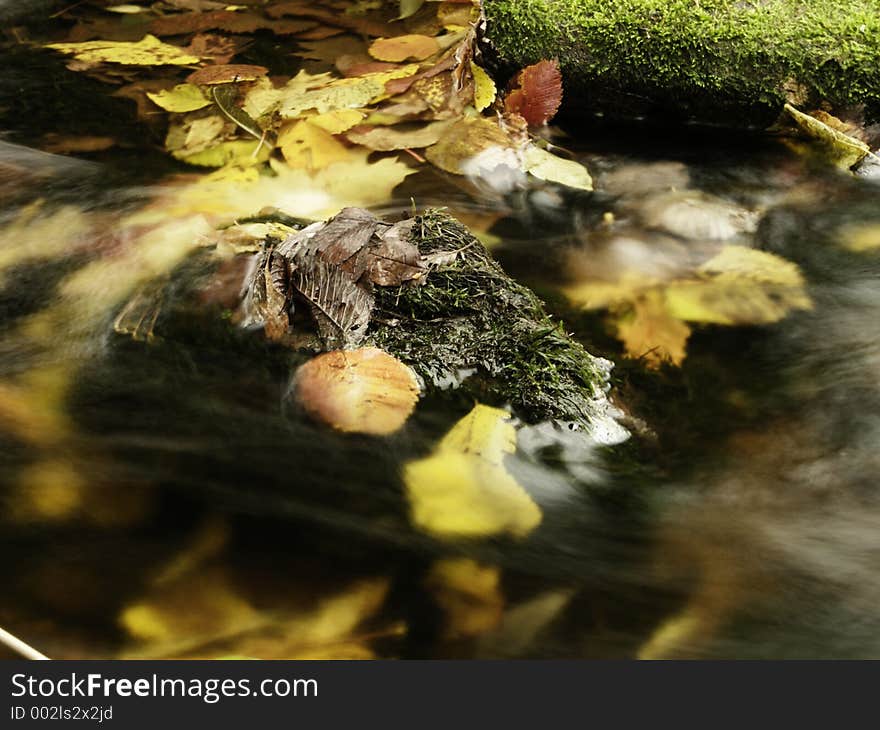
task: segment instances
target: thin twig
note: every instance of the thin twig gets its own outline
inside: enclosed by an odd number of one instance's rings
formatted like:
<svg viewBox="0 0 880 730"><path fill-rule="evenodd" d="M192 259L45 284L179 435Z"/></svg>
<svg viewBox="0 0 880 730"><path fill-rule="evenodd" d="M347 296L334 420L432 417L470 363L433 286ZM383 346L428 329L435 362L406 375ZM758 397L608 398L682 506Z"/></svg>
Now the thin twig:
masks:
<svg viewBox="0 0 880 730"><path fill-rule="evenodd" d="M2 628L0 626L0 642L15 652L28 659L35 660L49 660L49 658Z"/></svg>

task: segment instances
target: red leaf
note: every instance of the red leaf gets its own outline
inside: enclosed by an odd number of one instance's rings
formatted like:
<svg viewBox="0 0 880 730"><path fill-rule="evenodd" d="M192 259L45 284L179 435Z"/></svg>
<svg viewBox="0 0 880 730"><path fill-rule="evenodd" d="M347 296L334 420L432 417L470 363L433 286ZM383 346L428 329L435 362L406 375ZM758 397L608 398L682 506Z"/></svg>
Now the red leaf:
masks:
<svg viewBox="0 0 880 730"><path fill-rule="evenodd" d="M532 127L545 125L556 114L562 101L562 77L556 60L544 60L523 69L512 80L504 103L506 111L520 114Z"/></svg>

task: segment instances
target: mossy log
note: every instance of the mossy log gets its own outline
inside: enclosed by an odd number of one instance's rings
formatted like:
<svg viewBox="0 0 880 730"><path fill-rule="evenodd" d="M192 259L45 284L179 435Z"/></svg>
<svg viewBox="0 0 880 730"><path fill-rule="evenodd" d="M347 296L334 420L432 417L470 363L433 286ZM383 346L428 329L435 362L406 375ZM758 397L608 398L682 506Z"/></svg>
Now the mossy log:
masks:
<svg viewBox="0 0 880 730"><path fill-rule="evenodd" d="M779 115L785 102L812 108L824 102L836 109L863 106L868 121L880 120L880 4L869 0L484 0L486 52L509 70L551 58L558 58L565 82L565 106L570 111L626 117L646 115L678 121L688 120L739 127L765 127Z"/></svg>

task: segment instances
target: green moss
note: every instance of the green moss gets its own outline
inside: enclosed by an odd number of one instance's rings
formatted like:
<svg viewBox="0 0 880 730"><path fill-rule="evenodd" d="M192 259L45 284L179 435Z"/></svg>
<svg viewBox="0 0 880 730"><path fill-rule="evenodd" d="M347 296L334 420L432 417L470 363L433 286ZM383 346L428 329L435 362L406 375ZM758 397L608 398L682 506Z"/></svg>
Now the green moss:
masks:
<svg viewBox="0 0 880 730"><path fill-rule="evenodd" d="M780 112L785 99L811 105L825 100L838 107L864 103L871 117L880 117L880 14L876 0L594 0L484 0L489 39L507 63L518 67L546 58L559 58L564 73L568 101L597 110L637 113L655 110L673 110L705 120L731 124L764 123Z"/></svg>
<svg viewBox="0 0 880 730"><path fill-rule="evenodd" d="M592 356L563 331L561 323L552 321L533 292L511 279L461 223L436 209L417 217L412 238L424 255L440 252L458 251L454 260L433 267L422 284L377 289L377 304L371 335L373 341L416 369L427 382L437 387L461 381L461 371L475 370L475 377L465 379L463 387L470 388L483 401L511 405L518 414L528 420L562 419L587 425L605 412L609 362Z"/></svg>

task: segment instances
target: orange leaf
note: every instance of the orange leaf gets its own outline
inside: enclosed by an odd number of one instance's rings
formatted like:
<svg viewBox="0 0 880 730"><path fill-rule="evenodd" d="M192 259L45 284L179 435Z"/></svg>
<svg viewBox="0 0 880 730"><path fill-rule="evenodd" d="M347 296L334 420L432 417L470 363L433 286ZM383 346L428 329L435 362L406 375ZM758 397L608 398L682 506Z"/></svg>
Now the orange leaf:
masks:
<svg viewBox="0 0 880 730"><path fill-rule="evenodd" d="M381 38L373 42L369 48L369 54L379 61L396 62L402 62L410 59L419 61L428 58L439 51L440 47L436 39L422 35L403 35L392 38Z"/></svg>
<svg viewBox="0 0 880 730"><path fill-rule="evenodd" d="M514 77L508 94L505 99L505 110L510 113L519 113L532 127L545 125L557 112L562 100L562 77L556 60L548 61L544 60L523 69Z"/></svg>

